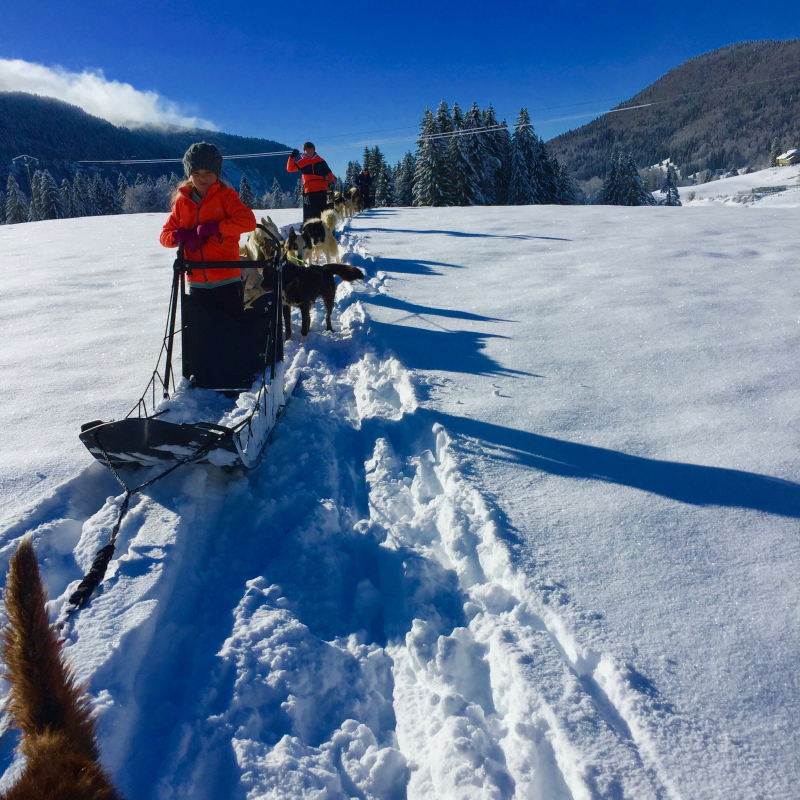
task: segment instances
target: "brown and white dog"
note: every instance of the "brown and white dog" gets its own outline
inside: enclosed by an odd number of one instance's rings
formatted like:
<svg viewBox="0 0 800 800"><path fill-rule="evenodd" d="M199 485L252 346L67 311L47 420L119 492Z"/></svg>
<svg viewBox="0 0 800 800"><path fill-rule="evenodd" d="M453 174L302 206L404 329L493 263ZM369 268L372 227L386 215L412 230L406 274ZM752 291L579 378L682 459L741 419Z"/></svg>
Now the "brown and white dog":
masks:
<svg viewBox="0 0 800 800"><path fill-rule="evenodd" d="M259 227L249 234L246 244L240 245L240 257L253 261L262 261L270 259L274 254L278 246L274 241L263 229L264 227L281 242L283 238L280 230L268 215L266 219L262 217ZM259 297L266 293L261 285L263 274L262 270L254 267L242 267L242 275L244 283L244 307L247 308Z"/></svg>
<svg viewBox="0 0 800 800"><path fill-rule="evenodd" d="M346 204L346 199L340 191L335 191L333 198L333 208L339 218L343 221L348 216Z"/></svg>
<svg viewBox="0 0 800 800"><path fill-rule="evenodd" d="M291 307L298 307L301 312L301 336L307 336L310 329L310 309L319 297L323 298L326 311L326 327L328 331L333 331L331 316L334 307L336 288L334 274L349 282L364 279L364 273L356 267L347 264L331 263L320 266L316 265L305 266L297 264L288 259L283 269L283 313L286 339L291 338Z"/></svg>
<svg viewBox="0 0 800 800"><path fill-rule="evenodd" d="M22 731L20 749L26 759L26 765L16 784L0 796L2 800L122 800L100 763L95 726L88 697L77 684L73 668L65 662L55 633L50 624L45 604L47 597L41 579L35 552L29 538L24 538L12 559L3 597L8 620L3 636L2 656L8 672L4 676L10 685L7 708L14 726Z"/></svg>
<svg viewBox="0 0 800 800"><path fill-rule="evenodd" d="M319 263L320 254L325 254L326 263L331 264L337 262L339 257L338 246L334 234L334 229L337 222L336 214L331 210L324 210L318 219L309 219L300 228L297 233L292 226L283 245L284 253L289 259L306 263Z"/></svg>

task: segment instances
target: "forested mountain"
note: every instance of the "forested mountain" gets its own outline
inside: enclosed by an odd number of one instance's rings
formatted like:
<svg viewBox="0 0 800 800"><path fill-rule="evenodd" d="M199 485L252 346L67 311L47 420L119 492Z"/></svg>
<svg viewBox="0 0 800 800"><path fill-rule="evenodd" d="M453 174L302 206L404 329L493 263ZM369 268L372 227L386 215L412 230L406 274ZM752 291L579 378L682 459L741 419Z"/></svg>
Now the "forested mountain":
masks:
<svg viewBox="0 0 800 800"><path fill-rule="evenodd" d="M663 103L640 109L607 114L580 128L554 138L547 145L572 178L582 181L606 175L613 155L618 152L632 153L639 166L651 165L669 158L686 174L705 169L726 169L766 166L773 139L777 136L783 149L800 146L800 39L785 41L764 41L740 43L719 49L687 61L617 108L631 107L647 103Z"/></svg>
<svg viewBox="0 0 800 800"><path fill-rule="evenodd" d="M78 161L87 159L158 158L180 158L192 142L203 140L215 143L223 154L262 152L291 149L278 142L210 131L164 126L131 129L120 127L88 114L79 108L55 99L19 92L0 92L0 182L4 186L10 172L20 173L12 165L11 159L23 153L39 159L38 169L48 170L58 183L64 178L71 179L79 168L89 174L99 171L116 185L117 174L122 171L132 183L138 173L155 178L173 171L182 176L182 164L130 165L78 165ZM288 190L294 186L297 176L289 176L285 169L285 157L225 161L225 176L237 186L243 173L257 191L268 191L276 178L283 189ZM21 181L27 191L27 176Z"/></svg>

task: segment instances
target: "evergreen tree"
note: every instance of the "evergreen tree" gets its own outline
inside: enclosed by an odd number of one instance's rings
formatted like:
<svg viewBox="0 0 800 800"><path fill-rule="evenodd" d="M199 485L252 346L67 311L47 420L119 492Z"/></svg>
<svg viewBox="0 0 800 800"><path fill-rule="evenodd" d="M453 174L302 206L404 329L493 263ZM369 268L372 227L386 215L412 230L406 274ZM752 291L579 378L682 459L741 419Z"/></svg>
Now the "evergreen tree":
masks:
<svg viewBox="0 0 800 800"><path fill-rule="evenodd" d="M117 215L122 213L122 204L119 199L118 194L115 190L113 185L109 179L104 178L102 188L103 207L101 213L109 215Z"/></svg>
<svg viewBox="0 0 800 800"><path fill-rule="evenodd" d="M482 205L484 199L480 189L481 183L480 173L476 170L474 162L477 156L477 150L471 140L479 137L474 134L470 134L466 132L475 128L474 116L468 120L462 117L458 104L454 102L452 120L455 134L450 139L448 143L452 193L451 198L454 205L465 206ZM469 117L473 112L467 112Z"/></svg>
<svg viewBox="0 0 800 800"><path fill-rule="evenodd" d="M558 193L557 202L563 205L574 205L580 203L581 192L573 179L568 174L562 165L558 162L557 158L553 155L552 160L556 172L558 185Z"/></svg>
<svg viewBox="0 0 800 800"><path fill-rule="evenodd" d="M510 204L508 199L512 169L512 138L506 120L503 119L496 134L497 157L500 161L500 166L496 174L494 195L496 204Z"/></svg>
<svg viewBox="0 0 800 800"><path fill-rule="evenodd" d="M87 214L91 216L102 215L103 193L102 181L98 172L95 172L91 180L87 182L88 188L88 195L89 201L87 205Z"/></svg>
<svg viewBox="0 0 800 800"><path fill-rule="evenodd" d="M293 195L293 199L296 207L302 208L303 204L303 188L302 179L298 179L294 189Z"/></svg>
<svg viewBox="0 0 800 800"><path fill-rule="evenodd" d="M349 161L348 164L344 181L345 189L348 190L355 187L357 178L361 171L361 164L357 161Z"/></svg>
<svg viewBox="0 0 800 800"><path fill-rule="evenodd" d="M134 184L135 186L139 186L145 183L144 177L143 177L141 173L137 173L136 180L135 178Z"/></svg>
<svg viewBox="0 0 800 800"><path fill-rule="evenodd" d="M625 160L620 153L616 163L612 163L612 168L601 192L598 203L608 205L631 206L643 206L656 205L656 199L644 188L635 163L631 153Z"/></svg>
<svg viewBox="0 0 800 800"><path fill-rule="evenodd" d="M239 196L241 200L248 208L252 209L256 207L256 199L249 182L244 174L243 174L240 181L239 192Z"/></svg>
<svg viewBox="0 0 800 800"><path fill-rule="evenodd" d="M537 187L537 204L553 204L559 202L559 190L557 169L543 142L540 137L533 133L535 141L535 155L531 167L531 185Z"/></svg>
<svg viewBox="0 0 800 800"><path fill-rule="evenodd" d="M597 199L597 203L603 205L624 205L621 201L622 196L621 179L621 155L616 158L612 158L611 167L607 175L602 189Z"/></svg>
<svg viewBox="0 0 800 800"><path fill-rule="evenodd" d="M447 167L444 147L440 139L435 137L439 132L434 116L427 107L421 125L421 130L415 163L414 178L414 206L442 206L446 204L449 192L447 183L444 178Z"/></svg>
<svg viewBox="0 0 800 800"><path fill-rule="evenodd" d="M74 216L72 209L72 190L68 179L64 178L59 189L64 217L67 218Z"/></svg>
<svg viewBox="0 0 800 800"><path fill-rule="evenodd" d="M541 151L538 138L533 129L527 109L522 108L516 122L514 133L512 137L512 173L509 191L509 203L517 205L530 204L541 202L542 189L537 182L541 172L538 163ZM527 186L529 190L528 194L520 193L519 189L525 189L525 182L520 174L516 174L523 169L527 174ZM522 196L530 198L523 201ZM511 196L515 198L512 203ZM515 187L513 192L511 186Z"/></svg>
<svg viewBox="0 0 800 800"><path fill-rule="evenodd" d="M474 133L465 133L466 149L473 172L477 179L478 198L476 204L487 205L487 200L483 192L482 187L486 181L486 175L493 173L493 164L490 160L490 156L483 130L482 113L475 102L466 114L464 120L464 131L474 131Z"/></svg>
<svg viewBox="0 0 800 800"><path fill-rule="evenodd" d="M64 217L62 200L56 184L52 176L48 170L44 170L40 177L38 189L38 214L40 219L45 220L50 220Z"/></svg>
<svg viewBox="0 0 800 800"><path fill-rule="evenodd" d="M178 176L173 172L171 172L168 183L169 187L169 201L170 211L172 205L173 199L177 192L181 182Z"/></svg>
<svg viewBox="0 0 800 800"><path fill-rule="evenodd" d="M486 204L491 205L499 204L503 200L500 186L506 179L500 174L503 168L502 157L502 134L500 130L493 107L491 103L481 114L481 122L484 129L483 140L486 153L484 168L481 177L481 191L485 199Z"/></svg>
<svg viewBox="0 0 800 800"><path fill-rule="evenodd" d="M81 172L77 172L73 180L71 196L72 217L81 217L90 215L91 213L88 185Z"/></svg>
<svg viewBox="0 0 800 800"><path fill-rule="evenodd" d="M769 161L769 166L773 167L777 166L777 160L778 156L782 154L782 150L780 140L777 136L773 140L770 152Z"/></svg>
<svg viewBox="0 0 800 800"><path fill-rule="evenodd" d="M437 131L440 136L441 145L444 161L440 178L441 184L445 191L445 205L455 205L454 186L454 167L450 145L452 135L462 128L463 118L457 103L454 103L452 116L446 101L442 100L439 105L435 116ZM458 117L455 115L458 108Z"/></svg>
<svg viewBox="0 0 800 800"><path fill-rule="evenodd" d="M7 224L15 224L25 222L28 217L28 204L25 196L14 177L13 174L9 174L6 187L5 220Z"/></svg>
<svg viewBox="0 0 800 800"><path fill-rule="evenodd" d="M365 148L362 161L363 165L363 168L368 170L374 178L374 174L372 162L372 154L368 147Z"/></svg>
<svg viewBox="0 0 800 800"><path fill-rule="evenodd" d="M397 203L401 206L412 206L414 202L413 183L415 162L414 157L410 152L407 152L400 163L395 183L397 191Z"/></svg>
<svg viewBox="0 0 800 800"><path fill-rule="evenodd" d="M31 200L29 204L28 215L28 221L37 221L43 219L41 215L41 180L42 172L37 169L31 178L30 184L31 194Z"/></svg>
<svg viewBox="0 0 800 800"><path fill-rule="evenodd" d="M117 193L120 206L124 203L125 199L125 195L129 186L128 182L126 178L122 172L118 173L117 186Z"/></svg>
<svg viewBox="0 0 800 800"><path fill-rule="evenodd" d="M273 178L273 180L270 192L267 193L265 207L271 209L280 208L282 190L277 178Z"/></svg>
<svg viewBox="0 0 800 800"><path fill-rule="evenodd" d="M0 225L5 224L5 207L6 197L4 192L0 188Z"/></svg>
<svg viewBox="0 0 800 800"><path fill-rule="evenodd" d="M511 174L509 184L507 203L511 205L520 205L533 204L539 201L540 193L539 186L531 181L536 178L536 170L532 169L539 154L538 139L533 131L527 110L522 108L518 117L511 143Z"/></svg>
<svg viewBox="0 0 800 800"><path fill-rule="evenodd" d="M662 205L669 206L682 206L677 185L677 177L674 169L671 163L667 165L667 171L665 180L661 189L665 196Z"/></svg>
<svg viewBox="0 0 800 800"><path fill-rule="evenodd" d="M627 185L626 205L631 206L652 206L657 205L657 202L651 193L644 187L632 154L629 154L625 166L625 177Z"/></svg>

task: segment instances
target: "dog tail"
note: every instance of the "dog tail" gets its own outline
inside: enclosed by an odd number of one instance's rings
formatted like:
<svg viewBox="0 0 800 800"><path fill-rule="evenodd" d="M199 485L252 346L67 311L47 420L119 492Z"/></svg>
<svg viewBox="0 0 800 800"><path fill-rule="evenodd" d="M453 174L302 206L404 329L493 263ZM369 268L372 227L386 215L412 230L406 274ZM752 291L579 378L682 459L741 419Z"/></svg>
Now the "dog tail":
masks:
<svg viewBox="0 0 800 800"><path fill-rule="evenodd" d="M9 711L15 723L23 731L23 751L26 741L46 733L63 732L86 757L96 761L98 754L95 727L87 697L78 688L73 669L65 664L55 633L51 627L45 605L47 598L41 579L34 549L29 538L24 538L11 560L4 597L8 623L3 634L2 655L8 670L5 676L10 685L9 698Z"/></svg>
<svg viewBox="0 0 800 800"><path fill-rule="evenodd" d="M320 217L324 225L332 231L335 227L339 220L337 215L334 211L330 209L326 209L321 213Z"/></svg>
<svg viewBox="0 0 800 800"><path fill-rule="evenodd" d="M358 268L348 264L340 263L325 264L323 269L331 274L336 275L346 281L351 282L357 280L362 280L365 274Z"/></svg>

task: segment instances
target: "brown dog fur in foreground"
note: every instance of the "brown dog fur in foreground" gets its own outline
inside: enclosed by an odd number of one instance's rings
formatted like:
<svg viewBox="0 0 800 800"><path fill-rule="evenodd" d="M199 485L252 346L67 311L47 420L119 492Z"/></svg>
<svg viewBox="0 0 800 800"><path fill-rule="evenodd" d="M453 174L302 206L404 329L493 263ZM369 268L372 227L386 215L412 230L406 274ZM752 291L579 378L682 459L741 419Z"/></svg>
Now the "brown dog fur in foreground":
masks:
<svg viewBox="0 0 800 800"><path fill-rule="evenodd" d="M17 784L0 796L0 800L122 800L98 760L99 755L95 727L88 698L77 685L73 668L65 663L54 631L50 625L45 603L47 598L41 579L35 552L29 539L23 539L11 561L4 596L8 623L3 634L2 656L8 671L4 676L10 684L8 710L15 726L22 731L20 749L28 761Z"/></svg>

